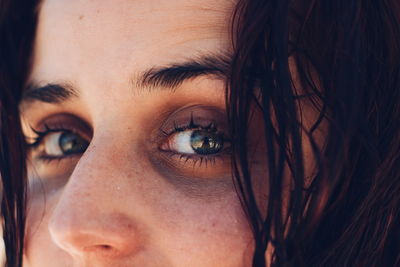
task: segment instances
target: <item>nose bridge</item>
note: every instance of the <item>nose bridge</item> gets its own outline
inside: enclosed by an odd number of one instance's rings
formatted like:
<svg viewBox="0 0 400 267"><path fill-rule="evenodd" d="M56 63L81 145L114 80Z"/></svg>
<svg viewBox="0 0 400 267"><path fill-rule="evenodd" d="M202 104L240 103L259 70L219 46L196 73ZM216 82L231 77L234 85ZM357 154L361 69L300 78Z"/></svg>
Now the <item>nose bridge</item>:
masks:
<svg viewBox="0 0 400 267"><path fill-rule="evenodd" d="M138 235L136 224L129 213L121 206L122 202L118 200L121 194L125 174L123 168L114 165L120 160L118 153L122 158L123 151L118 152L119 146L107 141L113 139L104 136L99 139L93 138L91 145L79 161L61 194L57 204L52 212L49 224L49 230L52 238L57 245L71 254L82 254L94 252L99 255L107 256L125 255L133 252L137 244Z"/></svg>

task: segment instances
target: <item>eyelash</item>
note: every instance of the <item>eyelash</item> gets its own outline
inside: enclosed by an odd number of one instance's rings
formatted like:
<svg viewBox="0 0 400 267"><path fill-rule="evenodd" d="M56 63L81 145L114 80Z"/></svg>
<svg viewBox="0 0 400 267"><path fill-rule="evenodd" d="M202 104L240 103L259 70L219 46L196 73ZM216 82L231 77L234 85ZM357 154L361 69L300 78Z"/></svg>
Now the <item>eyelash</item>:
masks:
<svg viewBox="0 0 400 267"><path fill-rule="evenodd" d="M187 130L192 130L199 129L214 132L218 132L217 129L215 122L211 122L207 125L205 126L195 123L193 114L191 114L191 116L190 121L182 126L178 126L176 121L174 121L174 127L172 131L167 132L163 130L160 131L163 133L164 137L167 137L175 133L180 132Z"/></svg>
<svg viewBox="0 0 400 267"><path fill-rule="evenodd" d="M27 143L28 149L37 149L42 143L46 136L52 133L60 132L67 133L73 133L79 135L81 134L73 128L60 124L61 125L51 126L44 124L45 130L38 130L31 127L32 131L37 135L32 143ZM215 122L211 122L207 125L203 126L199 124L195 123L193 114L192 114L189 122L179 127L175 120L173 129L168 132L164 130L160 130L162 134L161 136L164 140L169 137L176 133L181 132L188 130L196 130L196 129L208 131L215 133L218 133L218 128ZM199 164L199 167L205 164L206 166L210 163L215 164L217 159L221 158L221 153L224 153L224 151L214 155L210 155L206 156L198 154L184 154L173 151L165 151L159 150L164 153L168 153L172 156L178 156L180 161L183 161L185 165L188 161L192 161L194 165ZM60 161L70 156L67 155L60 157L49 156L45 155L41 155L37 157L41 161L45 163L50 163L54 161ZM229 142L225 135L223 135L225 141Z"/></svg>
<svg viewBox="0 0 400 267"><path fill-rule="evenodd" d="M192 161L194 166L196 166L196 164L200 164L197 166L200 167L204 164L205 164L207 168L208 163L209 164L215 165L217 160L221 158L221 155L217 154L218 155L212 155L206 156L196 155L182 154L171 151L170 152L166 152L171 154L171 156L175 156L179 157L179 160L184 162L182 163L185 164L189 161Z"/></svg>

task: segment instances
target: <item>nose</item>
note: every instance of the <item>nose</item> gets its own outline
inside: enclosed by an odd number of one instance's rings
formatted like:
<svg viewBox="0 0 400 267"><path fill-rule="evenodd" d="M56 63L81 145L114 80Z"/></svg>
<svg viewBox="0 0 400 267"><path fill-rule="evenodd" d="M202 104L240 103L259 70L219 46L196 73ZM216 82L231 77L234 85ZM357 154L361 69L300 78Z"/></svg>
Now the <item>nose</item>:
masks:
<svg viewBox="0 0 400 267"><path fill-rule="evenodd" d="M107 159L104 155L110 155L97 151L89 151L81 158L69 180L60 194L57 204L53 208L48 225L51 238L57 246L72 256L83 257L90 255L96 257L111 258L127 256L133 254L138 246L139 237L135 221L125 208L120 195L125 193L120 181L123 181L123 175L118 168L105 167ZM99 153L104 156L99 157Z"/></svg>
<svg viewBox="0 0 400 267"><path fill-rule="evenodd" d="M66 206L56 209L49 224L49 229L51 237L56 245L73 256L82 256L95 255L96 257L113 258L127 256L133 253L137 244L135 241L136 237L134 228L131 223L121 215L113 214L107 214L99 215L102 213L92 209L89 211L87 206L80 206L82 215L70 212L61 212L67 210ZM68 206L68 211L72 208ZM99 216L95 216L96 212Z"/></svg>

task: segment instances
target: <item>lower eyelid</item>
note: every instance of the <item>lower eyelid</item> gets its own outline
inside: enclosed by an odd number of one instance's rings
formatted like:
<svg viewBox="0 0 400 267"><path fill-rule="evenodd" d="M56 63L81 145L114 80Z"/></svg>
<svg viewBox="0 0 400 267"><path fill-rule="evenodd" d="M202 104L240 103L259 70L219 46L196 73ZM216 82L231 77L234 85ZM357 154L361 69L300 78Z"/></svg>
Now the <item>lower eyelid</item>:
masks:
<svg viewBox="0 0 400 267"><path fill-rule="evenodd" d="M72 154L60 156L49 156L41 154L34 156L33 155L34 160L37 160L41 162L45 162L48 163L53 161L58 162L63 160L68 159L79 157L83 154ZM39 151L38 153L40 153Z"/></svg>
<svg viewBox="0 0 400 267"><path fill-rule="evenodd" d="M190 155L178 154L174 152L167 151L159 151L156 156L150 158L150 161L154 167L161 175L173 180L177 177L180 179L188 179L188 181L195 179L207 180L222 179L227 179L231 177L231 169L230 154L223 152L217 155L204 157L205 156Z"/></svg>
<svg viewBox="0 0 400 267"><path fill-rule="evenodd" d="M158 156L150 157L150 163L156 172L177 190L191 198L206 197L208 201L212 197L220 197L226 195L227 192L234 192L234 188L231 177L231 164L225 159L210 168L195 168L187 164L185 168L183 163L177 163L179 160L180 155L171 156L171 152L162 153L160 152Z"/></svg>
<svg viewBox="0 0 400 267"><path fill-rule="evenodd" d="M177 157L183 164L187 164L189 162L194 165L201 164L197 166L201 167L203 164L204 163L207 167L207 163L216 164L216 161L221 157L217 155L213 156L201 156L190 154L183 154L175 153L175 155L171 155L171 157Z"/></svg>
<svg viewBox="0 0 400 267"><path fill-rule="evenodd" d="M172 165L176 168L186 168L190 166L190 168L202 168L206 169L207 167L214 166L218 164L223 164L227 157L230 157L229 152L224 150L217 154L211 155L186 154L179 153L172 151L160 151L163 155L164 161L167 161L167 164Z"/></svg>

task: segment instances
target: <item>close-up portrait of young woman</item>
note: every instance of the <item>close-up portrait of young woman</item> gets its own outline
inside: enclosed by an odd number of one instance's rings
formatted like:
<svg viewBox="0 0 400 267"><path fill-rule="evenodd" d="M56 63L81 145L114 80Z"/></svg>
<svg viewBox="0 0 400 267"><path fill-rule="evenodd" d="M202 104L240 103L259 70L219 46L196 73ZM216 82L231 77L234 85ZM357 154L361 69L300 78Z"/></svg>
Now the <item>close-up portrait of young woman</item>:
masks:
<svg viewBox="0 0 400 267"><path fill-rule="evenodd" d="M400 267L400 0L49 0L0 0L0 195L5 267L354 267Z"/></svg>

